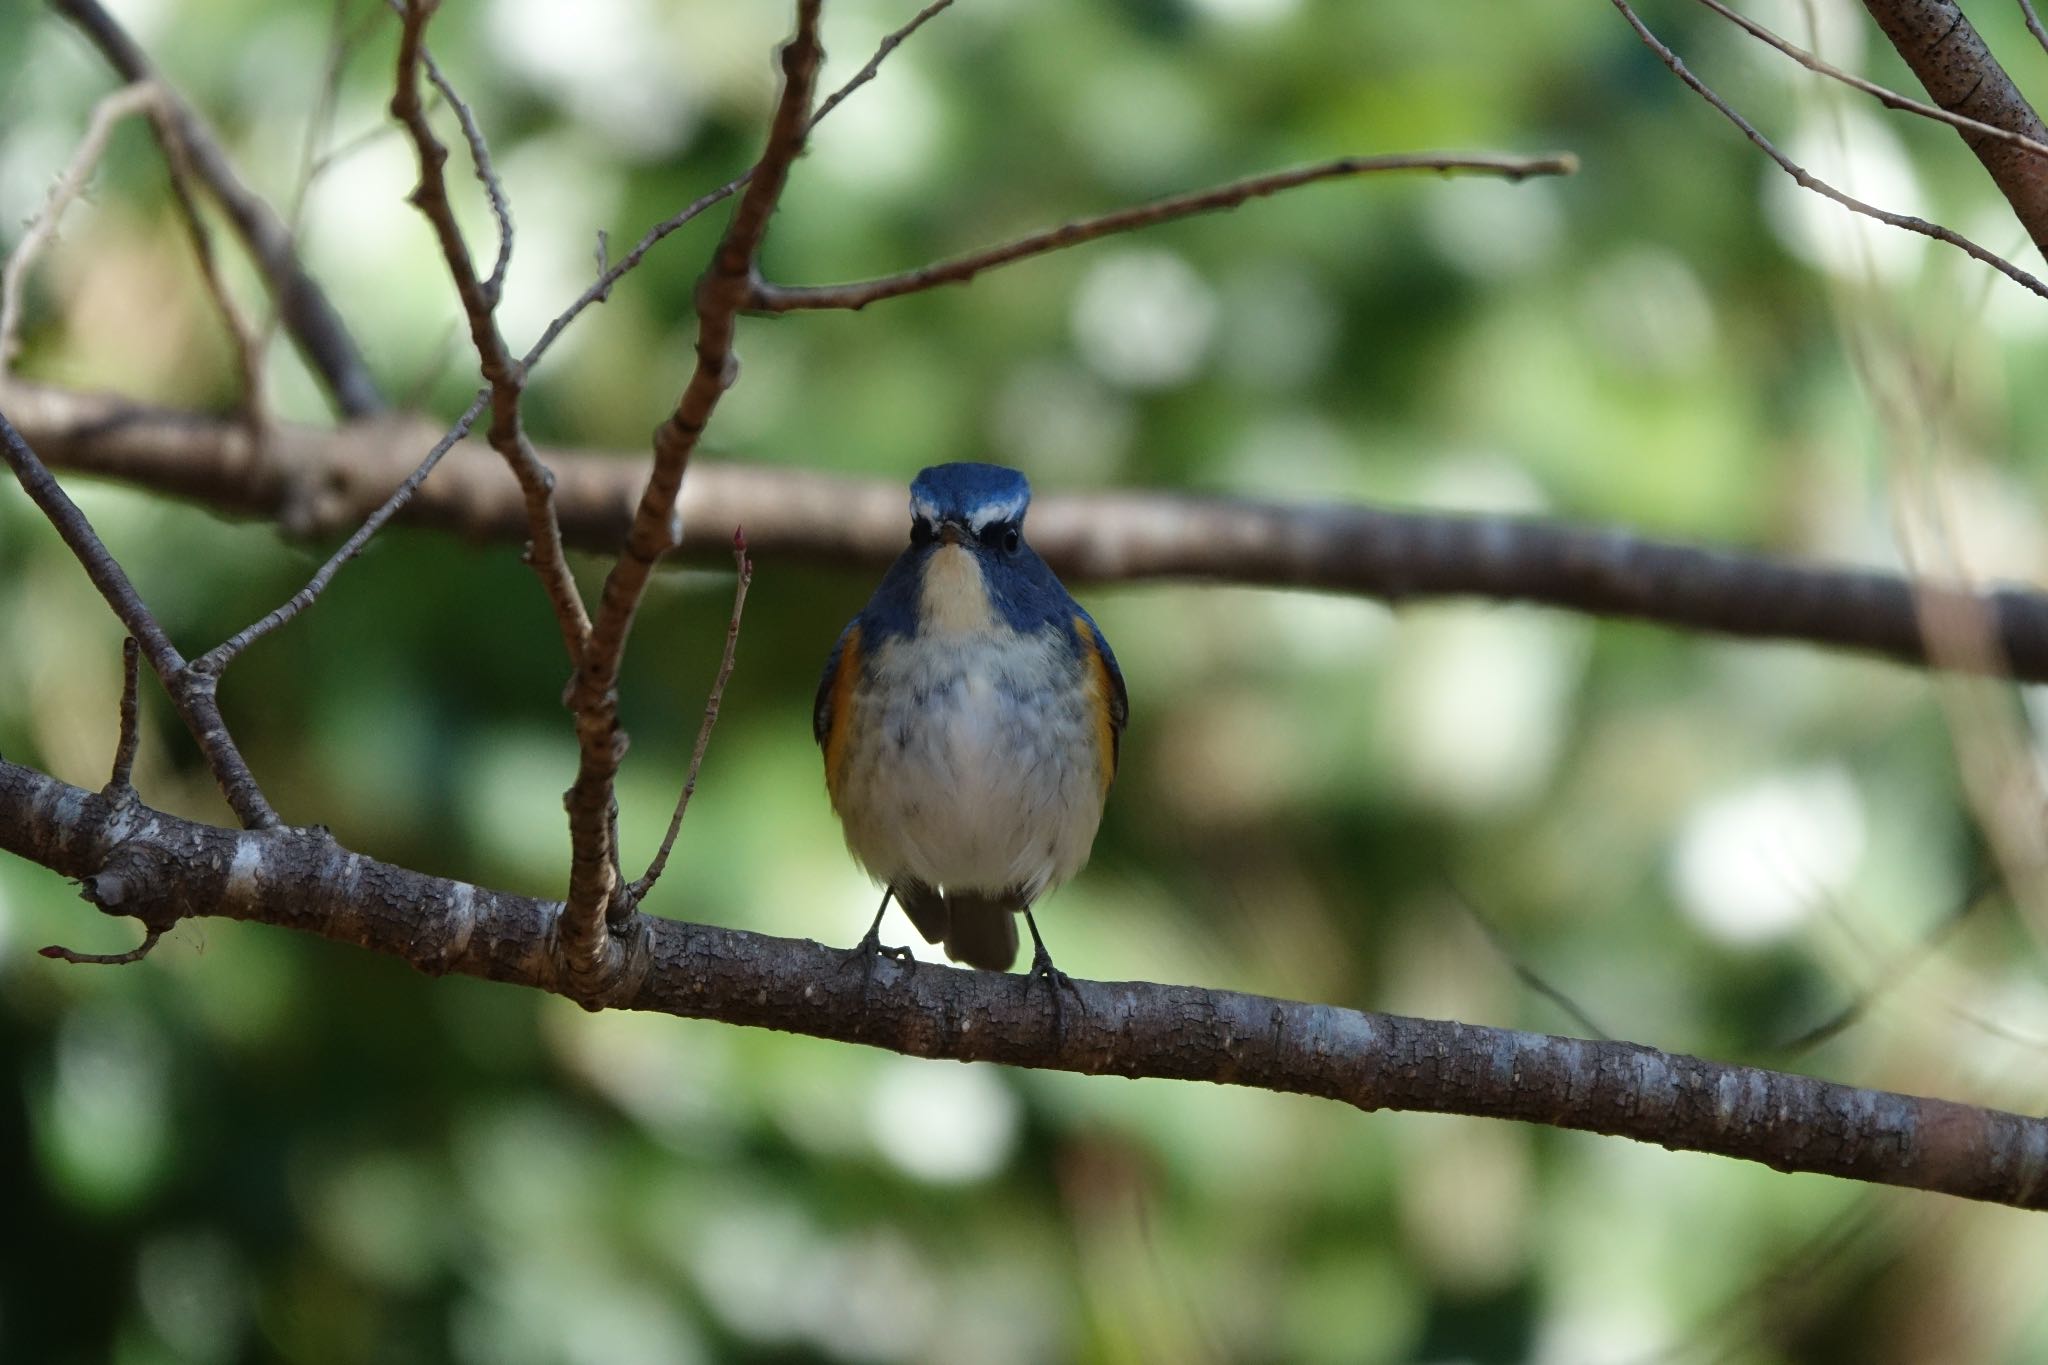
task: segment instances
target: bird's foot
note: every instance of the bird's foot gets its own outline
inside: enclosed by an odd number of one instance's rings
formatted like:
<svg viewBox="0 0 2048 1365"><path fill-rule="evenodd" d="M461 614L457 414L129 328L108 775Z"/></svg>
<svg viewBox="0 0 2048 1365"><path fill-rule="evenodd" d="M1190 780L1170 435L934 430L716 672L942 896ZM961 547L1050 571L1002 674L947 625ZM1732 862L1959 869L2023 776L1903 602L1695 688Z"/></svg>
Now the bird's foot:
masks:
<svg viewBox="0 0 2048 1365"><path fill-rule="evenodd" d="M1026 992L1042 984L1048 993L1052 1010L1056 1042L1063 1046L1065 1041L1065 1016L1064 993L1072 992L1079 1003L1082 998L1078 987L1071 977L1054 965L1042 942L1037 936L1034 925L1033 933L1035 945L1032 962L1027 975Z"/></svg>
<svg viewBox="0 0 2048 1365"><path fill-rule="evenodd" d="M877 959L892 960L911 968L915 967L915 957L909 947L884 945L879 939L879 916L860 941L841 955L841 970L858 965L862 972L864 996L871 983Z"/></svg>

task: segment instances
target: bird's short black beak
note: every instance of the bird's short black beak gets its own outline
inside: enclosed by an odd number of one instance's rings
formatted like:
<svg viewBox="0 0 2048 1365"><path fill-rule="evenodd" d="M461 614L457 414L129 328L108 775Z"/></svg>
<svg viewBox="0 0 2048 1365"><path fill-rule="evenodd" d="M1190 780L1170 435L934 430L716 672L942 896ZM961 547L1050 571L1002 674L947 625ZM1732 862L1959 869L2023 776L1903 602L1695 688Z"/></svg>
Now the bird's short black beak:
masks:
<svg viewBox="0 0 2048 1365"><path fill-rule="evenodd" d="M943 545L970 545L974 539L971 529L963 522L955 519L948 518L940 520L936 529L939 542Z"/></svg>

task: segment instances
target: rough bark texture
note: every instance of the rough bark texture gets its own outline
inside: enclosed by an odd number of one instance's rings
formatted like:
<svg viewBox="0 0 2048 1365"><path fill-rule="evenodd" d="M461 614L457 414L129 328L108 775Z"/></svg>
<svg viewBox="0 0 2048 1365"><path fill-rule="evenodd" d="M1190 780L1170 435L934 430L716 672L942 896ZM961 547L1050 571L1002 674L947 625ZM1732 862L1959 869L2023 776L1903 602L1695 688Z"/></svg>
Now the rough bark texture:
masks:
<svg viewBox="0 0 2048 1365"><path fill-rule="evenodd" d="M1287 505L1163 494L1042 496L1031 511L1031 542L1070 583L1183 578L1349 592L1395 602L1459 596L1523 602L1686 629L1863 651L1913 664L1930 662L1912 582L1893 573L1802 564L1757 554L1657 541L1614 529L1515 517L1419 513L1352 505ZM337 431L280 425L264 458L252 455L245 430L231 421L23 383L0 383L0 404L51 466L95 474L196 500L219 511L277 520L297 534L327 535L354 528L406 475L442 432L422 422L393 419ZM899 484L699 459L681 493L685 558L724 559L738 525L761 561L884 565L901 550L907 526L906 494ZM402 517L474 537L519 542L528 528L519 489L497 461L474 449L457 448L421 489ZM633 456L551 450L541 453L556 475L555 500L567 544L592 551L616 551L643 490L645 464ZM2022 681L2048 681L2048 595L2003 588L1982 597L2003 662Z"/></svg>
<svg viewBox="0 0 2048 1365"><path fill-rule="evenodd" d="M2040 142L2048 139L2048 129L1953 0L1863 0L1866 8L1937 105L1945 109ZM2048 257L2048 163L2011 143L1961 129L1958 133L1979 159L2040 251Z"/></svg>
<svg viewBox="0 0 2048 1365"><path fill-rule="evenodd" d="M1199 1080L1326 1097L1356 1106L1512 1118L1757 1161L1785 1171L1816 1172L2034 1208L2048 1207L2048 1120L1671 1054L1624 1042L1597 1042L1178 986L1078 981L1057 1030L1045 992L1022 977L876 959L867 985L859 963L824 945L635 915L619 931L621 970L598 985L581 984L562 966L557 936L562 906L392 867L346 849L321 830L234 831L193 823L63 783L0 759L0 847L82 882L86 899L158 930L188 916L219 916L285 926L402 958L428 974L455 972L562 993L588 1006L646 1010L795 1032L913 1055L1100 1074Z"/></svg>

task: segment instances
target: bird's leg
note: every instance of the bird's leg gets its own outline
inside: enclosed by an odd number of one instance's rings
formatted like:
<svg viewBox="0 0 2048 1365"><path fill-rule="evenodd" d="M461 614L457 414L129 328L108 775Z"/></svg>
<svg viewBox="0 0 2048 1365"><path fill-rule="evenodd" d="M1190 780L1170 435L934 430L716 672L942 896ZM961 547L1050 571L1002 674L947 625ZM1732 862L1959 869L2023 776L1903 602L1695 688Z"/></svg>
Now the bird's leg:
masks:
<svg viewBox="0 0 2048 1365"><path fill-rule="evenodd" d="M1022 911L1034 942L1034 954L1027 978L1027 991L1032 984L1043 982L1049 991L1053 1014L1056 1039L1063 1045L1065 1038L1063 992L1073 991L1077 1000L1081 1000L1080 992L1073 979L1054 965L1037 929L1029 908L1025 907Z"/></svg>
<svg viewBox="0 0 2048 1365"><path fill-rule="evenodd" d="M882 944L879 935L880 925L894 893L893 887L886 887L882 900L870 927L858 943L843 954L842 967L859 964L863 972L864 991L871 980L876 958L888 958L909 966L915 966L914 956L908 946L890 946Z"/></svg>

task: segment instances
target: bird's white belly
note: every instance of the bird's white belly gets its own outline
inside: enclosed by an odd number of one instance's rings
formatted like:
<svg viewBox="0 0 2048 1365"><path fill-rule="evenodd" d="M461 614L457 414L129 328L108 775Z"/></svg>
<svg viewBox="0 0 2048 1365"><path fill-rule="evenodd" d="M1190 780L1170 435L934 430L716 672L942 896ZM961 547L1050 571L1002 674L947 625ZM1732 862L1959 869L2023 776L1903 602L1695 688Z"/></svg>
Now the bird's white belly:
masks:
<svg viewBox="0 0 2048 1365"><path fill-rule="evenodd" d="M1027 903L1075 874L1087 859L1100 818L1105 790L1093 716L1072 659L1051 629L1035 636L1004 632L962 637L895 638L883 645L852 701L856 709L844 777L835 796L851 851L875 877L892 882L908 876L937 888L996 892L1019 887Z"/></svg>

